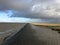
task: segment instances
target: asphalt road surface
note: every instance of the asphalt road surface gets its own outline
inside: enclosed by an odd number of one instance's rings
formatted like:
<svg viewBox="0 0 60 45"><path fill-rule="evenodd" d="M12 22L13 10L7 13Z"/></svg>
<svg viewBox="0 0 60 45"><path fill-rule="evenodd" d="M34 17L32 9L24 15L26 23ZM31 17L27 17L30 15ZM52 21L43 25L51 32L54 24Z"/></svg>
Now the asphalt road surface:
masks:
<svg viewBox="0 0 60 45"><path fill-rule="evenodd" d="M25 26L25 27L21 29L21 31L17 33L17 34L12 37L12 39L8 40L3 44L5 45L60 45L60 34L56 31L54 31L48 28L49 27L39 26L35 26L28 24L26 25ZM15 37L15 38L14 39L14 37Z"/></svg>

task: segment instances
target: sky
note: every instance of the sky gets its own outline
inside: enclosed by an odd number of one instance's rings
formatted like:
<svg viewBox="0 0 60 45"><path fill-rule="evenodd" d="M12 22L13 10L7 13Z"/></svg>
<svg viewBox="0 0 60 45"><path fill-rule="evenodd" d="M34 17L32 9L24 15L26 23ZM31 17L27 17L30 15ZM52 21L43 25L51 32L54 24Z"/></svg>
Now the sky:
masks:
<svg viewBox="0 0 60 45"><path fill-rule="evenodd" d="M18 18L21 18L22 17L24 21L24 17L25 19L30 19L28 20L29 21L29 20L34 20L35 21L37 19L38 19L37 22L60 23L60 0L0 0L0 20L4 18L4 19L9 18L9 20L11 19L11 20L14 20L12 19L13 18L15 17L16 18L15 20L18 19L19 20ZM2 22L0 21L0 22ZM17 17L18 17L18 18ZM3 20L4 21L4 20ZM17 22L18 22L18 21Z"/></svg>

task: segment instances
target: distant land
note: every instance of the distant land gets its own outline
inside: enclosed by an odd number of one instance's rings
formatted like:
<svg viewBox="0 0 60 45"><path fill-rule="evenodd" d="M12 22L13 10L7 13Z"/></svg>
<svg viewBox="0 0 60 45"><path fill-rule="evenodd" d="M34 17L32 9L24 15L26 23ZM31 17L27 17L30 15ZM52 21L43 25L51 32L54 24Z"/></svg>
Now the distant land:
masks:
<svg viewBox="0 0 60 45"><path fill-rule="evenodd" d="M33 25L37 25L37 26L41 25L46 26L60 26L60 24L56 24L50 23L32 23Z"/></svg>

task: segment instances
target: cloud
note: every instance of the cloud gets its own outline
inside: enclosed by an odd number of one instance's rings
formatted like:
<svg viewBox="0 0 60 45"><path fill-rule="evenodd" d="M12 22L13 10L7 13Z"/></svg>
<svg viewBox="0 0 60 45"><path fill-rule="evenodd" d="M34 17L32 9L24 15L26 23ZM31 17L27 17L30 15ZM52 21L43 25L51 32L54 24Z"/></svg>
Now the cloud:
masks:
<svg viewBox="0 0 60 45"><path fill-rule="evenodd" d="M20 12L20 14L16 13L12 16L20 16L21 16L33 18L60 18L60 13L59 8L60 10L59 6L60 4L58 4L53 0L54 1L50 0L44 0L46 1L42 0L43 1L39 0L33 0L29 3L26 3L30 1L27 1L27 2L24 0L23 1L21 0L19 1L11 1L13 2L9 3L9 6L11 6L11 9L18 10L16 11ZM25 2L24 3L24 1L25 1ZM44 3L41 3L42 2ZM52 2L53 2L53 3L52 4ZM49 3L49 4L48 5L48 3ZM15 15L15 14L16 14L17 15Z"/></svg>
<svg viewBox="0 0 60 45"><path fill-rule="evenodd" d="M45 19L48 21L51 22L55 22L55 21L60 19L60 1L58 0L0 0L0 11L5 11L6 12L8 10L12 11L13 15L12 13L11 17L23 17L32 18ZM59 22L58 20L57 22ZM48 19L49 20L47 20L47 19ZM53 20L52 21L52 19L53 19Z"/></svg>

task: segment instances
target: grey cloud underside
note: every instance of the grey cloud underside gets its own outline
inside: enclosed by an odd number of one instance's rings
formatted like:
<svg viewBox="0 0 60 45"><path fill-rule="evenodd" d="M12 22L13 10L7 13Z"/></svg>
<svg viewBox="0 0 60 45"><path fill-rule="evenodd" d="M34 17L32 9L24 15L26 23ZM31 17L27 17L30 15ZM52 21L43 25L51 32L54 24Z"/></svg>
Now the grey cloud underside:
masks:
<svg viewBox="0 0 60 45"><path fill-rule="evenodd" d="M60 22L59 18L60 20L60 3L56 2L56 0L0 0L0 11L3 11L12 10L13 14L11 17L23 17L32 18L45 19L49 22L53 22L54 23L55 22ZM53 19L53 20L52 21L52 19ZM58 21L56 21L56 20L57 20Z"/></svg>
<svg viewBox="0 0 60 45"><path fill-rule="evenodd" d="M31 18L60 18L60 16L59 16L60 14L59 13L60 11L59 11L60 8L58 8L60 6L54 3L53 1L49 0L48 1L46 0L45 2L44 0L40 1L40 0L37 0L37 1L36 0L35 1L33 0L32 2L28 3L27 2L22 2L20 1L19 3L17 3L18 1L16 3L12 3L10 5L12 9L14 9L24 14L22 16L25 16L25 17L31 17ZM20 14L19 15L16 13L16 15L13 15L13 16L21 16ZM43 2L42 4L41 2ZM34 10L32 10L33 8ZM48 3L50 3L48 4ZM21 2L21 3L20 2ZM39 2L39 3L38 2ZM53 2L53 3L52 3ZM35 7L34 6L35 6ZM33 7L34 7L34 8Z"/></svg>

